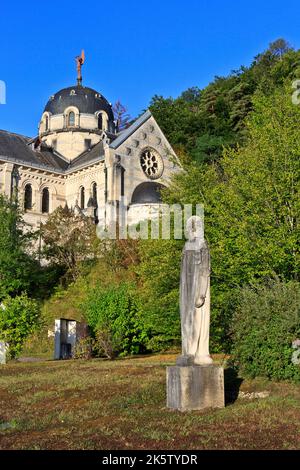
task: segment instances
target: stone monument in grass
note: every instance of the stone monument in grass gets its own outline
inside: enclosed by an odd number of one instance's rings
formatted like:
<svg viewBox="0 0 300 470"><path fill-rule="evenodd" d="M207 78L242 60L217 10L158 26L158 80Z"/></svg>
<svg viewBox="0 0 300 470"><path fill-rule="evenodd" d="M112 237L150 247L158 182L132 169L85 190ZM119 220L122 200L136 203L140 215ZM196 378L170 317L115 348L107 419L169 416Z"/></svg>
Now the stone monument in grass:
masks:
<svg viewBox="0 0 300 470"><path fill-rule="evenodd" d="M188 219L186 230L188 237L184 247L182 255L180 289L180 305L182 348L182 355L177 359L176 366L167 367L167 407L182 410L194 410L212 407L224 407L224 371L222 367L214 365L209 353L210 296L210 255L208 245L204 238L204 227L202 219L197 216L193 216Z"/></svg>

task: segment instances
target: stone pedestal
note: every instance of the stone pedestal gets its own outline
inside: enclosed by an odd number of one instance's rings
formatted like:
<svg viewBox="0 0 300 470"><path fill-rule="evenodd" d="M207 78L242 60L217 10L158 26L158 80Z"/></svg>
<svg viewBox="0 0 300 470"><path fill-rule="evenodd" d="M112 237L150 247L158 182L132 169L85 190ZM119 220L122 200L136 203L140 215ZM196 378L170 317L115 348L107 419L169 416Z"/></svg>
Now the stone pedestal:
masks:
<svg viewBox="0 0 300 470"><path fill-rule="evenodd" d="M188 366L175 366L167 367L167 407L183 411L188 410L200 410L206 408L221 408L225 406L224 391L224 368L213 365L190 365Z"/></svg>

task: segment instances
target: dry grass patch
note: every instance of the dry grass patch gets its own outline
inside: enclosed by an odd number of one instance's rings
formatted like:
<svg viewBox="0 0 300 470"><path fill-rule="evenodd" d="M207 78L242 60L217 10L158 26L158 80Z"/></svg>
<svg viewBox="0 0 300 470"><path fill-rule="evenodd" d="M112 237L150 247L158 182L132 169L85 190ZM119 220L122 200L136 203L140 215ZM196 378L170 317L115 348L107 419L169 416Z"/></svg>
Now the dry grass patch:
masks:
<svg viewBox="0 0 300 470"><path fill-rule="evenodd" d="M298 386L285 383L272 383L265 380L244 381L233 376L226 379L229 392L238 385L243 392L269 391L271 395L262 399L235 399L225 409L183 413L167 409L165 405L165 366L174 363L175 355L168 354L111 361L106 360L76 361L52 361L28 363L11 363L0 368L0 449L7 449L288 449L300 449L300 390Z"/></svg>

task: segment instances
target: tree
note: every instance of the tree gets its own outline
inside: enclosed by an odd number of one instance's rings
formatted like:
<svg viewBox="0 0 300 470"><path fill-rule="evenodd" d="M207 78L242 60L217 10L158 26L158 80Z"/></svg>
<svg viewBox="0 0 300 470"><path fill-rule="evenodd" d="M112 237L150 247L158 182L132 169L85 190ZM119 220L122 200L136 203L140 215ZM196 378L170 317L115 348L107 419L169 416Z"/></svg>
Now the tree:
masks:
<svg viewBox="0 0 300 470"><path fill-rule="evenodd" d="M11 297L6 297L0 305L0 340L5 341L9 346L9 355L13 358L17 357L20 353L27 336L33 332L37 325L39 314L39 307L37 301L28 298L27 294L23 293L22 294L13 298Z"/></svg>
<svg viewBox="0 0 300 470"><path fill-rule="evenodd" d="M80 214L76 214L74 210L67 207L59 207L53 213L49 215L47 222L41 226L41 235L43 243L42 255L52 263L62 266L66 272L66 278L73 280L77 278L81 270L82 264L94 260L97 252L98 240L96 236L96 229L92 219Z"/></svg>
<svg viewBox="0 0 300 470"><path fill-rule="evenodd" d="M139 294L141 301L142 309L140 317L141 329L147 333L147 349L154 351L162 350L180 342L179 288L181 251L182 252L183 240L140 240L138 247L140 262L134 269L138 277Z"/></svg>
<svg viewBox="0 0 300 470"><path fill-rule="evenodd" d="M190 165L186 172L176 176L167 193L166 202L196 203L203 203L205 210L205 232L211 249L212 265L212 337L218 338L217 345L225 343L239 287L259 282L269 278L278 277L285 280L299 280L300 268L299 248L300 232L299 224L300 208L299 192L300 188L300 134L299 129L300 107L292 104L290 82L284 87L279 87L273 94L266 96L262 93L257 93L253 100L254 110L247 123L248 139L244 146L226 149L223 153L223 158L216 164L208 166Z"/></svg>
<svg viewBox="0 0 300 470"><path fill-rule="evenodd" d="M34 236L22 219L22 214L17 202L11 201L0 193L0 300L9 295L16 295L22 291L31 289L32 285L32 277L39 265L34 258L34 249L32 244L34 241Z"/></svg>
<svg viewBox="0 0 300 470"><path fill-rule="evenodd" d="M219 160L222 154L224 146L232 144L234 138L232 135L228 136L221 135L217 136L206 133L200 136L196 141L195 146L191 153L195 161L200 164L205 163L211 163L215 161Z"/></svg>
<svg viewBox="0 0 300 470"><path fill-rule="evenodd" d="M197 87L193 87L189 88L180 95L180 98L189 103L193 103L195 104L199 103L199 100L201 96L201 90Z"/></svg>
<svg viewBox="0 0 300 470"><path fill-rule="evenodd" d="M263 376L277 380L289 379L300 382L299 351L300 317L300 283L295 281L281 282L277 279L266 285L242 288L239 293L239 301L233 319L232 325L233 345L232 358L236 366L241 369L242 373L252 377ZM293 361L293 356L298 360Z"/></svg>
<svg viewBox="0 0 300 470"><path fill-rule="evenodd" d="M149 107L159 125L176 151L184 151L201 164L204 161L209 164L221 158L223 145L234 146L238 143L244 143L247 133L246 120L252 109L252 99L257 89L269 95L288 78L299 78L300 52L292 49L285 40L279 39L270 44L267 50L258 55L249 67L242 66L237 70L232 72L226 77L217 77L202 90L196 87L189 88L176 99L170 97L154 96L151 101ZM201 149L204 143L205 149Z"/></svg>
<svg viewBox="0 0 300 470"><path fill-rule="evenodd" d="M113 107L114 118L115 118L117 125L117 131L121 131L125 129L129 126L131 119L130 115L127 112L127 111L126 107L121 104L120 100L117 100Z"/></svg>
<svg viewBox="0 0 300 470"><path fill-rule="evenodd" d="M104 288L100 285L89 291L87 298L82 306L84 312L88 323L92 330L95 336L100 355L105 355L111 358L116 355L134 354L142 351L144 341L146 336L141 327L139 319L140 306L135 285L128 282L124 282L117 285L112 285L108 287Z"/></svg>

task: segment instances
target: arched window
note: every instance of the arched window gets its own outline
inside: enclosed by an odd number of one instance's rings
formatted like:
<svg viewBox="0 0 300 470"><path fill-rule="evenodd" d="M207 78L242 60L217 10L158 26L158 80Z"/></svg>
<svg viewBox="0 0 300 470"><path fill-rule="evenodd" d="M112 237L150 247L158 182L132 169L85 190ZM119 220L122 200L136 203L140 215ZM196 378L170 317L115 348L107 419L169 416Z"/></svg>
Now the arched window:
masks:
<svg viewBox="0 0 300 470"><path fill-rule="evenodd" d="M92 185L92 196L95 207L97 207L97 184L94 182Z"/></svg>
<svg viewBox="0 0 300 470"><path fill-rule="evenodd" d="M101 113L99 113L98 116L98 129L102 129L103 127L103 117Z"/></svg>
<svg viewBox="0 0 300 470"><path fill-rule="evenodd" d="M99 221L98 216L98 210L97 193L97 184L94 182L92 185L92 196L94 207L94 220L97 225Z"/></svg>
<svg viewBox="0 0 300 470"><path fill-rule="evenodd" d="M42 213L49 213L49 192L48 188L44 188L42 192Z"/></svg>
<svg viewBox="0 0 300 470"><path fill-rule="evenodd" d="M20 177L18 170L16 166L14 166L13 169L11 176L11 198L16 198L18 194L18 184Z"/></svg>
<svg viewBox="0 0 300 470"><path fill-rule="evenodd" d="M85 205L85 191L84 187L81 187L80 190L80 208L83 209L84 209Z"/></svg>
<svg viewBox="0 0 300 470"><path fill-rule="evenodd" d="M48 131L49 129L49 119L48 115L46 115L45 120L45 131Z"/></svg>
<svg viewBox="0 0 300 470"><path fill-rule="evenodd" d="M31 184L26 184L25 188L24 201L24 209L27 210L31 210L32 208L32 188Z"/></svg>
<svg viewBox="0 0 300 470"><path fill-rule="evenodd" d="M68 118L68 126L71 127L75 126L75 114L72 110L70 113L69 111Z"/></svg>

